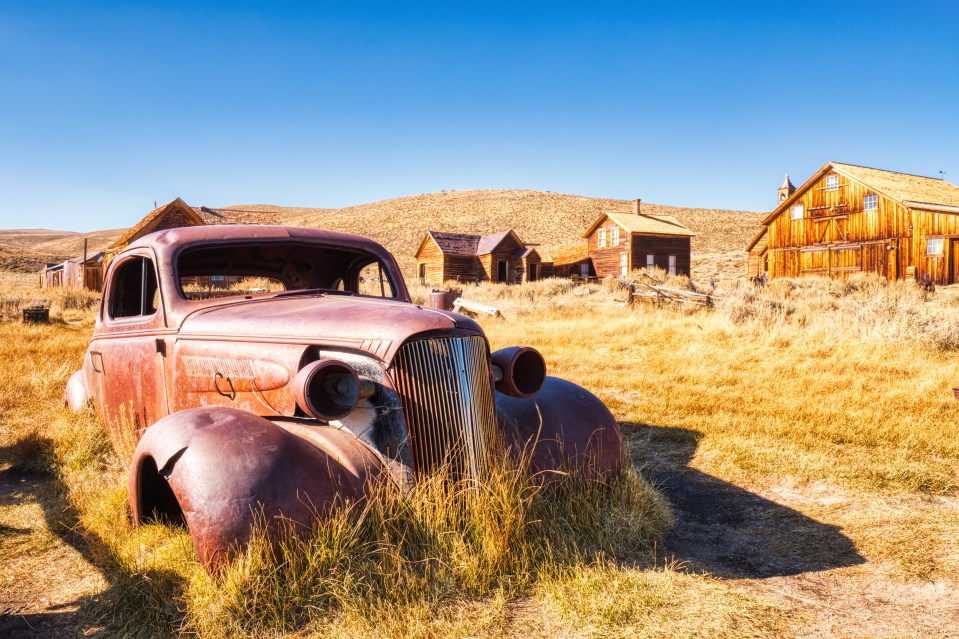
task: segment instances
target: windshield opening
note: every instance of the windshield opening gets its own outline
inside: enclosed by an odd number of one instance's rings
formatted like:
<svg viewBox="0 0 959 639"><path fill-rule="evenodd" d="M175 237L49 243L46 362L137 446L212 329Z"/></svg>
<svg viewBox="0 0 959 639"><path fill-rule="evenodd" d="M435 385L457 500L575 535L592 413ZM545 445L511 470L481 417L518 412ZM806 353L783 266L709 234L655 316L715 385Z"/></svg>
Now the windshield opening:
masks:
<svg viewBox="0 0 959 639"><path fill-rule="evenodd" d="M374 256L361 251L332 246L286 242L261 242L197 247L185 250L177 259L176 271L181 294L188 300L199 300L228 297L276 294L323 293L395 298L395 289L390 279L388 269Z"/></svg>

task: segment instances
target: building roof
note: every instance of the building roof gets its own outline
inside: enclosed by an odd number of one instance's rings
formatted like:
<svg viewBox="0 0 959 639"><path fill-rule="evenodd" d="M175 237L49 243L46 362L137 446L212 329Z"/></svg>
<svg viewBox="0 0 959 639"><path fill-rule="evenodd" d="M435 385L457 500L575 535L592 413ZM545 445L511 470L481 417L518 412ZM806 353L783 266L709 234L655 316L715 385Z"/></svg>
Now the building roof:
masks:
<svg viewBox="0 0 959 639"><path fill-rule="evenodd" d="M477 255L484 255L492 252L512 231L508 229L494 234L482 236L479 242L476 252Z"/></svg>
<svg viewBox="0 0 959 639"><path fill-rule="evenodd" d="M781 186L780 187L781 189L785 188L786 189L793 189L795 188L793 184L791 182L788 175L787 173Z"/></svg>
<svg viewBox="0 0 959 639"><path fill-rule="evenodd" d="M116 251L123 248L132 241L152 231L165 215L179 211L192 220L196 226L205 225L204 221L193 208L188 205L179 197L172 201L154 209L107 248L107 252Z"/></svg>
<svg viewBox="0 0 959 639"><path fill-rule="evenodd" d="M514 259L524 259L535 255L536 257L541 259L540 255L535 248L531 247L527 247L519 250L514 256L513 255Z"/></svg>
<svg viewBox="0 0 959 639"><path fill-rule="evenodd" d="M588 248L585 244L580 244L571 246L561 246L550 249L549 254L554 266L559 266L573 264L589 259Z"/></svg>
<svg viewBox="0 0 959 639"><path fill-rule="evenodd" d="M103 259L104 253L102 252L96 252L87 255L87 261L100 261ZM82 255L67 260L67 262L79 264L85 262Z"/></svg>
<svg viewBox="0 0 959 639"><path fill-rule="evenodd" d="M497 233L483 236L470 234L450 233L440 232L429 230L428 234L434 241L443 253L449 255L474 256L484 255L490 253L508 236L512 235L519 245L525 248L525 245L511 229L508 229Z"/></svg>
<svg viewBox="0 0 959 639"><path fill-rule="evenodd" d="M836 162L828 162L814 174L788 198L779 204L763 221L763 225L767 226L779 215L793 204L809 187L831 171L838 173L863 184L909 208L935 208L939 210L943 207L949 212L959 213L959 187L941 179L914 175Z"/></svg>
<svg viewBox="0 0 959 639"><path fill-rule="evenodd" d="M644 214L622 213L617 212L613 213L603 213L582 236L589 237L602 222L607 217L615 223L630 233L660 235L686 236L690 237L696 234L679 222L675 217L665 215L659 216Z"/></svg>
<svg viewBox="0 0 959 639"><path fill-rule="evenodd" d="M460 255L473 256L477 254L476 252L480 239L479 235L438 232L434 231L428 231L428 235L432 238L442 252L451 255Z"/></svg>
<svg viewBox="0 0 959 639"><path fill-rule="evenodd" d="M959 187L939 178L926 177L839 163L831 162L832 167L838 172L844 174L872 187L893 199L897 200L905 205L914 205L929 204L943 206L959 206Z"/></svg>
<svg viewBox="0 0 959 639"><path fill-rule="evenodd" d="M747 247L745 251L750 252L761 243L762 244L761 248L765 248L768 244L768 227L763 226Z"/></svg>

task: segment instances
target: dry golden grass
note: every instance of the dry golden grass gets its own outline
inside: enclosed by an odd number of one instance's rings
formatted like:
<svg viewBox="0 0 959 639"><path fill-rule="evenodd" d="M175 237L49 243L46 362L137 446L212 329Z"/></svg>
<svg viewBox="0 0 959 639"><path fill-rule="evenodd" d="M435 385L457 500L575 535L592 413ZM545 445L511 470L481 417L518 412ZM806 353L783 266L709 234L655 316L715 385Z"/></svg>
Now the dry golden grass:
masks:
<svg viewBox="0 0 959 639"><path fill-rule="evenodd" d="M214 581L198 566L187 535L164 525L131 529L125 514L125 472L93 415L68 416L59 406L63 383L78 363L90 329L90 310L81 325L24 326L18 322L0 322L0 361L9 384L0 388L5 463L43 472L53 466L65 503L40 493L38 501L55 510L83 536L91 562L105 577L98 603L85 604L86 625L102 624L115 633L134 636L177 634L271 636L293 630L297 636L352 637L547 637L562 634L591 637L781 637L819 631L818 609L840 616L831 636L906 636L928 626L943 634L956 619L933 599L918 603L908 598L932 579L948 599L956 594L955 572L959 566L959 407L950 390L959 384L959 343L950 335L959 318L959 304L949 289L928 297L909 285L862 278L848 282L778 281L764 289L726 287L714 311L618 306L623 291L616 280L579 288L558 280L513 287L489 284L468 288L471 298L503 307L507 319L480 319L494 347L529 343L542 351L552 373L579 382L604 399L622 424L633 458L646 475L683 468L795 509L815 532L796 535L797 516L772 510L766 523L769 545L806 560L830 559L824 536L846 535L867 563L834 569L838 580L817 609L808 585L790 591L788 575L773 582L718 579L651 556L631 550L625 562L565 558L531 571L518 570L536 546L518 540L516 528L483 525L510 544L471 538L455 526L431 572L395 572L396 563L369 570L370 554L357 551L378 533L423 520L384 517L356 539L342 523L306 542L293 541L278 557L257 546L225 581ZM22 558L47 553L64 532L55 527L24 542L0 535L0 558L23 583L39 566ZM23 503L2 503L0 522L9 528L28 515ZM442 519L436 496L426 493L417 516ZM840 598L846 581L880 595Z"/></svg>

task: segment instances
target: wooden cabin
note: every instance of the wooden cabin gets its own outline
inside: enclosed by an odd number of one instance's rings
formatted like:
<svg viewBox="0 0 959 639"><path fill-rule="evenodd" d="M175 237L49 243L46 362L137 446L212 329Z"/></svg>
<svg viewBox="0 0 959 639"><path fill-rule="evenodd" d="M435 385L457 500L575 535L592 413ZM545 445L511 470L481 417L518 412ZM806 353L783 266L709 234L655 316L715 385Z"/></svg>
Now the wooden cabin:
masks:
<svg viewBox="0 0 959 639"><path fill-rule="evenodd" d="M786 178L779 192L779 204L763 222L763 227L748 247L750 276L767 272L770 277L795 277L809 275L841 277L860 272L875 272L891 280L926 277L938 284L959 283L959 188L944 180L833 162L828 162L797 189Z"/></svg>
<svg viewBox="0 0 959 639"><path fill-rule="evenodd" d="M587 252L596 275L600 277L628 275L630 271L658 267L674 275L689 275L691 259L690 240L695 234L672 216L643 214L641 210L641 200L634 200L632 213L609 212L602 214L582 236L587 239Z"/></svg>
<svg viewBox="0 0 959 639"><path fill-rule="evenodd" d="M558 247L550 251L550 257L552 261L552 272L554 277L573 278L582 278L595 277L596 273L589 256L586 243L580 245Z"/></svg>
<svg viewBox="0 0 959 639"><path fill-rule="evenodd" d="M204 220L188 205L182 199L178 198L153 210L102 252L70 259L63 263L47 265L40 272L39 280L42 288L57 287L86 288L92 290L101 290L106 268L113 256L137 239L149 233L170 228L204 225Z"/></svg>
<svg viewBox="0 0 959 639"><path fill-rule="evenodd" d="M206 224L196 211L179 198L175 199L153 210L105 249L104 268L114 256L136 240L150 233L171 228L198 226Z"/></svg>
<svg viewBox="0 0 959 639"><path fill-rule="evenodd" d="M477 235L428 231L416 253L416 274L421 281L439 285L445 281L452 280L464 282L489 281L516 283L533 281L551 275L551 264L544 261L535 248L527 246L511 229L490 235Z"/></svg>

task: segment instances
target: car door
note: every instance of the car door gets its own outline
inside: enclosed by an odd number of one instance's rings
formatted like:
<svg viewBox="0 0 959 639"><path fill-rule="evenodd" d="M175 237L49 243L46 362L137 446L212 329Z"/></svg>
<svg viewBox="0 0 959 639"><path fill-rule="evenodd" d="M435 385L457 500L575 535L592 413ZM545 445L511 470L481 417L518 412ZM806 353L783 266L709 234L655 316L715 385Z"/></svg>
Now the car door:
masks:
<svg viewBox="0 0 959 639"><path fill-rule="evenodd" d="M151 251L146 249L120 256L110 270L99 324L88 354L100 401L101 418L116 432L140 431L168 413L164 366L166 349L165 336L167 332L154 258Z"/></svg>

